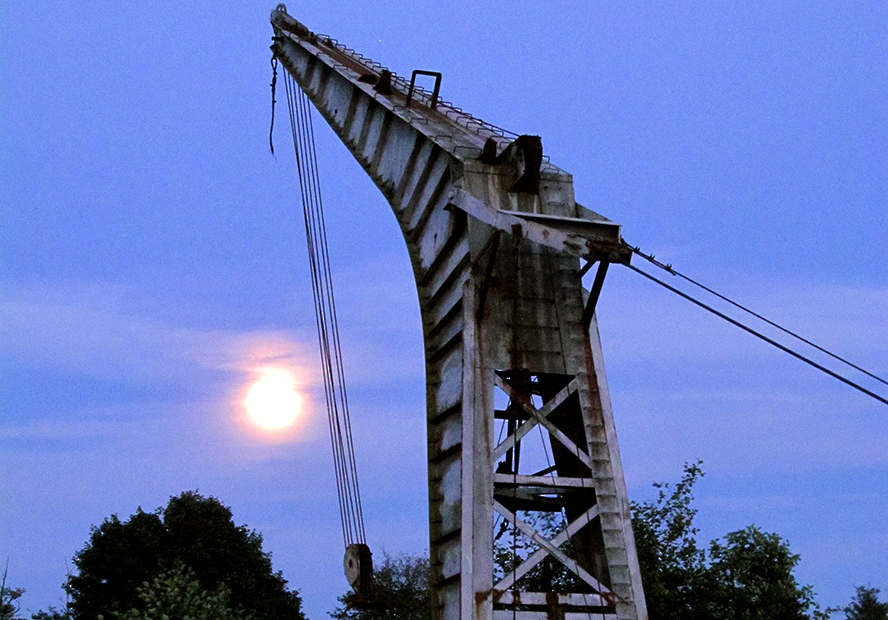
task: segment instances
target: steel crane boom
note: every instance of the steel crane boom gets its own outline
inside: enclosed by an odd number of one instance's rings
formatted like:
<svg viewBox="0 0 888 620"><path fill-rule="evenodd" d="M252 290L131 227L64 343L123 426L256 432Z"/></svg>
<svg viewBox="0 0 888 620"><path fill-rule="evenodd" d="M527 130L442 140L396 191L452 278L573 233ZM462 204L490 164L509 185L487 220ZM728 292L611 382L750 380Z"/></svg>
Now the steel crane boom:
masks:
<svg viewBox="0 0 888 620"><path fill-rule="evenodd" d="M399 222L414 269L422 316L426 362L430 549L434 619L509 620L608 618L647 619L629 509L594 310L608 263L629 263L632 250L621 241L619 225L575 202L571 175L546 160L539 137L510 134L439 99L441 74L419 71L408 81L331 39L311 32L279 6L270 14L274 32L273 53L382 191ZM583 289L582 276L596 261L600 266L591 292ZM433 93L416 86L414 79L422 73L436 78ZM530 441L541 443L548 465L535 464ZM511 549L511 561L495 566L494 552Z"/></svg>

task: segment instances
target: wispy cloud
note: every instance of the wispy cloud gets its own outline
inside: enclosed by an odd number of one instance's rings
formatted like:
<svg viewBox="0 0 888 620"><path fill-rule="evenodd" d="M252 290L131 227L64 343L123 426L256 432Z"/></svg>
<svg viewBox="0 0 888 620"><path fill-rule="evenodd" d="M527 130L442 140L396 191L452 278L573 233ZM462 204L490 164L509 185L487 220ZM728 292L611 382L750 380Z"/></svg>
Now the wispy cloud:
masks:
<svg viewBox="0 0 888 620"><path fill-rule="evenodd" d="M235 371L247 370L253 365L272 362L296 365L307 370L312 367L307 360L307 349L300 334L277 331L251 331L243 332L195 327L187 325L187 313L182 313L182 321L174 323L155 318L149 309L134 310L131 297L139 292L112 286L92 285L83 287L34 287L8 291L0 306L0 334L7 363L90 375L102 379L124 380L128 382L180 382L185 372L198 369Z"/></svg>
<svg viewBox="0 0 888 620"><path fill-rule="evenodd" d="M737 367L753 364L778 365L789 357L765 343L654 284L628 272L620 272L609 284L599 304L599 321L607 360L615 365L653 363L663 366L684 365L689 368L704 366ZM873 287L828 283L740 282L721 292L767 318L829 350L881 376L888 373L888 290L888 286ZM868 379L811 347L705 293L661 272L658 276L756 330L825 366L868 384Z"/></svg>
<svg viewBox="0 0 888 620"><path fill-rule="evenodd" d="M628 272L619 272L608 282L599 307L599 319L618 432L629 482L644 495L652 480L677 479L675 472L682 462L702 458L715 477L819 476L836 468L888 467L888 433L885 429L885 406ZM888 372L888 288L829 283L738 282L723 292L805 337L884 377ZM880 394L888 394L884 386L747 316L743 320L831 369L836 370ZM719 309L739 316L720 302ZM671 285L678 279L665 275Z"/></svg>
<svg viewBox="0 0 888 620"><path fill-rule="evenodd" d="M3 386L9 400L45 389L40 378L49 375L75 377L64 382L65 396L22 411L12 410L10 402L2 403L6 415L0 421L0 452L8 456L29 454L52 460L81 459L76 469L98 463L95 474L100 476L108 464L151 462L151 454L167 454L183 467L189 462L199 469L211 455L220 465L278 459L283 444L313 442L318 439L324 418L317 406L318 378L312 345L297 332L266 330L239 331L189 324L188 314L182 311L180 320L170 319L170 308L155 308L135 291L107 285L85 286L36 286L8 291L0 303L0 363L9 370ZM241 403L251 382L268 366L291 370L304 397L304 414L290 432L265 436L246 420ZM100 391L105 397L80 398L80 393ZM130 474L138 479L145 474L137 469Z"/></svg>

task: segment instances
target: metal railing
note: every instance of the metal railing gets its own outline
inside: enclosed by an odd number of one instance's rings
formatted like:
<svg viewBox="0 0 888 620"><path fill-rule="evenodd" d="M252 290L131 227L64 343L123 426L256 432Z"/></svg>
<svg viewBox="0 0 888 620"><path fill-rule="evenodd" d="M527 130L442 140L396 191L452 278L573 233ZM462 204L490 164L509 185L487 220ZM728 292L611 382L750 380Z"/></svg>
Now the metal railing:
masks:
<svg viewBox="0 0 888 620"><path fill-rule="evenodd" d="M391 85L405 97L434 109L463 129L484 139L491 138L497 141L499 147L503 147L513 141L519 134L485 121L475 116L450 102L437 97L437 87L433 94L420 85L399 75L384 65L369 58L326 34L316 34L317 38L325 45L336 50L369 71L378 75L387 70L391 75ZM550 163L549 157L544 155L542 171L560 172L559 168ZM336 66L346 68L339 62ZM422 117L417 117L412 120L419 121ZM452 141L452 137L446 136Z"/></svg>

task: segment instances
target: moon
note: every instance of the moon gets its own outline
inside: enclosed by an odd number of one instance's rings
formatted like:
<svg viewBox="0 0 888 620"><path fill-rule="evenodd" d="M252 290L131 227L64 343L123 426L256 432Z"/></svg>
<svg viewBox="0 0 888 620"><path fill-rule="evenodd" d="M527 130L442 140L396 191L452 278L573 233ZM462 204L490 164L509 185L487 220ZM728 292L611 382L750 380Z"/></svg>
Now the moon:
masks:
<svg viewBox="0 0 888 620"><path fill-rule="evenodd" d="M300 414L301 400L294 387L293 380L288 373L281 371L266 372L265 376L254 383L250 389L244 403L251 419L256 423L264 428L271 430L276 430L292 425Z"/></svg>

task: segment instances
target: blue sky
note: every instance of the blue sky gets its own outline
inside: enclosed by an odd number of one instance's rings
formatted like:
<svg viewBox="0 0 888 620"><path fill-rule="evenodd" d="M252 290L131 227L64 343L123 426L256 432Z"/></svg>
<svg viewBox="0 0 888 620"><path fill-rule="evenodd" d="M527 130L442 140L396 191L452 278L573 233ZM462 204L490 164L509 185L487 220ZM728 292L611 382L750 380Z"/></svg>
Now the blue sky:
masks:
<svg viewBox="0 0 888 620"><path fill-rule="evenodd" d="M271 2L121 3L52 1L0 3L0 557L8 556L11 583L27 588L23 606L33 611L60 602L66 563L103 517L162 506L172 494L196 488L231 505L237 520L261 531L276 566L301 591L310 618L322 619L345 587L332 467L319 392L311 293L293 159L282 105L277 109L276 158L269 155ZM888 10L880 3L787 2L775 3L457 3L301 2L289 11L315 31L328 34L403 75L416 68L443 71L442 97L487 120L518 133L539 134L552 161L573 174L579 202L623 224L627 241L884 377L888 372ZM627 270L613 268L599 305L599 319L629 493L636 500L653 497L652 481L678 479L683 462L703 458L706 475L696 492L702 540L754 523L783 535L802 558L798 573L824 606L844 603L862 583L888 589L888 408L727 326ZM373 551L422 553L427 549L423 365L419 314L407 252L387 203L331 131L318 126L318 149L368 533ZM245 424L239 401L262 364L292 368L308 398L299 431L272 442Z"/></svg>

